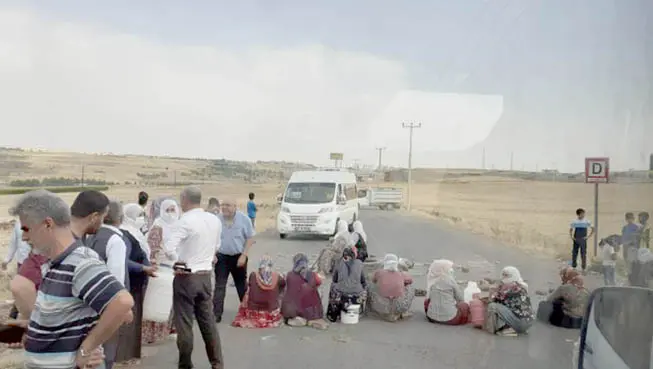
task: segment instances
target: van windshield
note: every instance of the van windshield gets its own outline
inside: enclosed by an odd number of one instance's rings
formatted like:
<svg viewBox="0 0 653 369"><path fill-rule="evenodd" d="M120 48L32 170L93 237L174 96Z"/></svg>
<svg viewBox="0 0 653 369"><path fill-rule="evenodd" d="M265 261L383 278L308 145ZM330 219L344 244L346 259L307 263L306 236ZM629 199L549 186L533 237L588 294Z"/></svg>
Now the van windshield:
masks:
<svg viewBox="0 0 653 369"><path fill-rule="evenodd" d="M336 187L336 183L290 183L287 188L284 198L285 203L308 204L319 204L332 202L335 196Z"/></svg>

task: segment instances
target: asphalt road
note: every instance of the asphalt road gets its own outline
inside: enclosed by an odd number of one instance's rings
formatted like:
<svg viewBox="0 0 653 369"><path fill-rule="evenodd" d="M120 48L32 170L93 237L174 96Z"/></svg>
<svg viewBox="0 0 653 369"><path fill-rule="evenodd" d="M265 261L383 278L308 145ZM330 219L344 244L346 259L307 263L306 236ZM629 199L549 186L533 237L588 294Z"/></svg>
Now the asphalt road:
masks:
<svg viewBox="0 0 653 369"><path fill-rule="evenodd" d="M366 367L388 369L392 368L467 369L487 368L498 369L530 369L571 368L573 342L578 336L578 331L571 331L536 323L527 336L517 337L496 337L470 327L447 327L428 323L423 312L423 298L417 297L413 304L414 316L411 320L389 323L365 317L356 325L333 324L326 332L306 328L281 327L276 329L252 330L229 327L237 308L237 296L234 288L229 288L222 323L218 326L222 341L226 369L257 368L264 365L268 368L310 368L321 369ZM412 271L418 288L425 288L425 273L429 263L436 258L447 258L471 268L468 273L457 271L457 280L476 280L486 276L496 278L504 266L511 265L518 267L529 284L534 306L543 298L535 294L536 290L546 290L557 283L559 263L522 252L469 233L453 229L449 225L393 212L369 210L361 214L369 240L370 253L382 257L387 251L415 260L418 264ZM266 253L272 256L276 263L275 267L284 272L290 268L293 255L301 251L314 258L327 241L307 238L280 240L273 232L259 235L252 257L251 270L258 257ZM144 348L143 368L176 368L177 351L175 342L171 340L163 344ZM195 368L208 368L203 342L196 328L194 358ZM322 293L323 301L327 296L326 285Z"/></svg>

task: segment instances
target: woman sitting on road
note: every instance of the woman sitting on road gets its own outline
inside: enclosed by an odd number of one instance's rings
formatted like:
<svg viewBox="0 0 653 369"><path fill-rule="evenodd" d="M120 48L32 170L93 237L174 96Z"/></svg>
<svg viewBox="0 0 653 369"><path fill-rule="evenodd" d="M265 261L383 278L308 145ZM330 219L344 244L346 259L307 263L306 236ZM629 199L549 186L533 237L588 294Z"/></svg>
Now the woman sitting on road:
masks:
<svg viewBox="0 0 653 369"><path fill-rule="evenodd" d="M331 285L327 310L327 318L332 322L336 322L340 317L341 312L345 310L350 304L365 305L367 285L363 271L363 263L355 258L355 254L352 248L349 247L344 249L341 260L337 265L334 271Z"/></svg>
<svg viewBox="0 0 653 369"><path fill-rule="evenodd" d="M547 299L539 304L537 315L538 320L560 327L574 329L580 329L585 312L590 293L584 286L584 279L582 275L572 267L568 266L561 270L560 275L562 283Z"/></svg>
<svg viewBox="0 0 653 369"><path fill-rule="evenodd" d="M462 292L454 277L453 261L444 259L434 260L429 269L427 279L427 288L428 296L424 303L425 310L427 318L430 322L451 325L463 325L469 323L470 312L470 308L468 304L464 302Z"/></svg>
<svg viewBox="0 0 653 369"><path fill-rule="evenodd" d="M518 269L512 266L508 266L502 270L500 284L497 291L493 292L490 297L490 302L488 305L484 329L492 334L507 336L516 336L520 334L525 334L532 325L533 321L533 311L530 298L528 294L528 286L522 278Z"/></svg>
<svg viewBox="0 0 653 369"><path fill-rule="evenodd" d="M281 326L282 318L279 306L280 297L285 285L284 277L273 271L273 263L269 256L264 256L259 263L258 271L250 273L247 292L240 306L237 314L232 324L233 327L252 328L269 328Z"/></svg>
<svg viewBox="0 0 653 369"><path fill-rule="evenodd" d="M365 262L369 255L367 247L367 236L363 228L362 221L356 220L353 224L351 233L352 241L353 246L356 253L356 258L364 262Z"/></svg>
<svg viewBox="0 0 653 369"><path fill-rule="evenodd" d="M281 309L282 314L287 324L293 326L303 326L307 325L318 328L326 328L327 324L323 319L324 311L320 295L318 289L322 282L321 278L315 273L309 270L308 258L305 254L299 253L293 257L293 269L286 275L286 287L282 302Z"/></svg>
<svg viewBox="0 0 653 369"><path fill-rule="evenodd" d="M373 277L373 283L370 287L369 304L371 311L377 314L385 320L390 321L394 321L407 318L413 315L409 311L415 295L414 290L412 286L413 280L409 274L399 271L398 262L398 257L393 254L388 254L384 257L383 264L383 269L377 270Z"/></svg>
<svg viewBox="0 0 653 369"><path fill-rule="evenodd" d="M316 262L317 264L317 272L325 276L331 274L340 259L345 248L351 248L353 244L351 235L349 231L347 222L344 220L339 220L337 224L337 230L336 234L332 239L330 244L321 251Z"/></svg>

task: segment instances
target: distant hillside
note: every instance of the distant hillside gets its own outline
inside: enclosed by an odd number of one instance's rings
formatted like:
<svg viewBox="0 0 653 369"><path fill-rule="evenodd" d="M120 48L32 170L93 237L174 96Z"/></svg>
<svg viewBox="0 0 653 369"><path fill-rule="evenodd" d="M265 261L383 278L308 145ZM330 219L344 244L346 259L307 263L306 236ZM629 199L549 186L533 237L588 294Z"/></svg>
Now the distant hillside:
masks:
<svg viewBox="0 0 653 369"><path fill-rule="evenodd" d="M259 161L255 163L220 159L215 160L211 159L126 155L59 152L10 148L0 148L0 186L17 185L59 182L68 185L72 182L84 182L88 184L98 182L112 184L173 184L209 182L227 179L240 179L252 182L261 182L273 180L285 180L294 170L305 170L316 168L310 164Z"/></svg>

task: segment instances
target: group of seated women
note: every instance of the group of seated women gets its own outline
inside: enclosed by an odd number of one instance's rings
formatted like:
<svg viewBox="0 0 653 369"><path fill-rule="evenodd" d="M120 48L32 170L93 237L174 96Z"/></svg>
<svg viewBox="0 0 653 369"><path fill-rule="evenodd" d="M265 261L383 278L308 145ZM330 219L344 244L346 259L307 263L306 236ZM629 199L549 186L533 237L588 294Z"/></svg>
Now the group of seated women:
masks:
<svg viewBox="0 0 653 369"><path fill-rule="evenodd" d="M485 300L481 327L492 334L511 336L525 334L532 325L534 316L530 298L528 294L528 286L522 278L517 268L509 266L502 270L501 277L498 285ZM450 260L440 259L433 262L429 269L427 279L427 290L428 294L424 304L425 311L427 318L430 322L448 325L464 325L470 323L471 313L469 303L464 300L463 292L455 279L454 263Z"/></svg>
<svg viewBox="0 0 653 369"><path fill-rule="evenodd" d="M258 269L250 274L247 291L232 325L236 327L255 328L279 327L283 322L292 326L311 326L317 328L325 328L327 324L323 319L325 315L319 291L322 279L319 274L311 271L306 255L301 253L294 256L292 269L285 277L274 271L272 261L267 255L260 261ZM384 258L383 268L374 273L371 283L366 280L362 261L357 258L353 248L346 248L343 253L333 272L326 314L326 318L332 322L337 322L343 312L352 304L360 306L362 311L369 302L369 311L375 312L384 319L394 321L412 316L409 311L414 297L414 291L412 287L412 278L406 273L399 271L397 255L389 254Z"/></svg>
<svg viewBox="0 0 653 369"><path fill-rule="evenodd" d="M326 313L323 308L318 288L323 282L321 275L311 270L306 255L300 253L294 256L292 269L285 278L272 270L272 260L268 257L262 258L258 270L250 274L248 291L232 325L239 327L257 328L276 327L284 323L294 326L312 326L318 328L327 327L324 316L331 322L337 322L350 305L361 306L361 312L370 312L385 320L394 322L412 316L410 309L415 296L412 277L407 273L400 271L398 256L388 253L384 258L382 267L374 271L370 282L366 276L363 263L358 257L354 247L345 247L333 270ZM534 322L534 312L526 283L517 268L510 266L503 268L497 286L491 290L486 298L473 297L482 303L480 325L477 318L474 324L492 334L507 336L525 335ZM429 268L427 278L427 297L424 302L426 317L430 322L447 325L464 325L471 322L473 313L469 301L465 301L462 290L455 278L454 262L444 259L434 260ZM569 328L579 328L589 295L584 286L582 275L569 266L560 272L562 283L548 298L539 305L538 318L553 325Z"/></svg>

